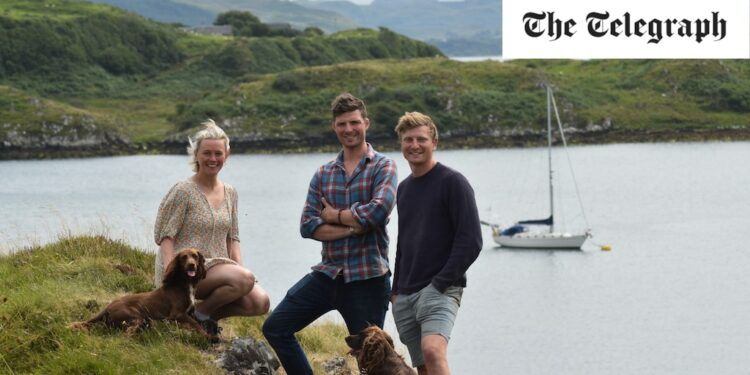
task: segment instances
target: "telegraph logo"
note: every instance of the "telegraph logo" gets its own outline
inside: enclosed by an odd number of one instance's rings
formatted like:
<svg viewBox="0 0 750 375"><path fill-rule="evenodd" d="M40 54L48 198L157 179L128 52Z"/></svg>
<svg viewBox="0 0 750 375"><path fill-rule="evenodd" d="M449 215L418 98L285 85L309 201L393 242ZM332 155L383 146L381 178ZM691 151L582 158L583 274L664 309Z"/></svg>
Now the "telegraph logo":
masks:
<svg viewBox="0 0 750 375"><path fill-rule="evenodd" d="M727 31L727 21L719 16L719 12L711 12L711 17L690 20L685 18L653 19L636 18L631 16L630 12L626 12L620 17L611 17L610 12L589 12L585 18L586 30L591 37L602 38L606 37L647 38L646 43L658 44L665 38L689 38L698 43L703 42L706 37L712 37L717 41L725 39ZM576 27L578 23L573 19L564 20L555 16L555 12L527 12L523 17L524 30L527 35L534 38L548 36L552 42L563 37L573 37L577 32Z"/></svg>

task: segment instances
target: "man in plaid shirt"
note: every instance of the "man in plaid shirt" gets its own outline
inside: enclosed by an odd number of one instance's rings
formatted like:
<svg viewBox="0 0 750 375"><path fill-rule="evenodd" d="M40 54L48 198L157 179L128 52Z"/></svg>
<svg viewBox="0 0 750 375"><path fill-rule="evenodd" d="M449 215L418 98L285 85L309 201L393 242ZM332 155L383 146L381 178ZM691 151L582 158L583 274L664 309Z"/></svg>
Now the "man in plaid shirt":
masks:
<svg viewBox="0 0 750 375"><path fill-rule="evenodd" d="M395 203L397 182L396 165L392 160L377 152L366 141L366 132L370 125L364 102L345 92L332 101L333 128L343 148L336 159L320 167L311 180L301 219L300 232L304 238L312 238L322 242L322 261L290 289L287 294L264 323L263 333L276 352L287 374L293 375L313 373L305 355L294 335L326 312L336 310L342 315L350 334L356 334L372 323L382 328L390 297L390 272L388 262L388 238L386 224Z"/></svg>

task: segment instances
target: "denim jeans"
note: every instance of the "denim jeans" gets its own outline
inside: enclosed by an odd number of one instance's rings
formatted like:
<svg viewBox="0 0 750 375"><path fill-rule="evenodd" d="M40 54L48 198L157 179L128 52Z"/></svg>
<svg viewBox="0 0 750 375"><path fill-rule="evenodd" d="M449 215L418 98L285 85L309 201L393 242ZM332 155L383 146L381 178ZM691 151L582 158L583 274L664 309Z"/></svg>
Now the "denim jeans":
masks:
<svg viewBox="0 0 750 375"><path fill-rule="evenodd" d="M312 369L294 334L309 325L319 317L331 310L337 310L343 318L350 334L356 334L371 324L383 327L386 312L388 308L390 289L390 276L386 275L366 280L344 283L342 275L333 279L319 272L312 272L305 276L290 289L285 297L266 320L263 326L263 334L275 351L287 374L292 375L300 375L313 374Z"/></svg>

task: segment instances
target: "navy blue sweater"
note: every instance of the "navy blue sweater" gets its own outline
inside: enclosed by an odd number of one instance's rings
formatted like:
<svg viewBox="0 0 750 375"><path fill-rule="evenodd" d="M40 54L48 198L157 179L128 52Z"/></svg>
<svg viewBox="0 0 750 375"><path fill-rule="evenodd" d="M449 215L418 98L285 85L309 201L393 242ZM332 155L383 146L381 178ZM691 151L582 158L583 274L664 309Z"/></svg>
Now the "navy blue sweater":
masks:
<svg viewBox="0 0 750 375"><path fill-rule="evenodd" d="M410 176L400 183L397 194L398 224L398 235L393 290L393 294L410 294L418 291L431 283L438 290L443 292L450 286L466 286L466 271L477 258L482 247L482 236L474 192L466 178L458 172L438 163L426 174L419 177Z"/></svg>

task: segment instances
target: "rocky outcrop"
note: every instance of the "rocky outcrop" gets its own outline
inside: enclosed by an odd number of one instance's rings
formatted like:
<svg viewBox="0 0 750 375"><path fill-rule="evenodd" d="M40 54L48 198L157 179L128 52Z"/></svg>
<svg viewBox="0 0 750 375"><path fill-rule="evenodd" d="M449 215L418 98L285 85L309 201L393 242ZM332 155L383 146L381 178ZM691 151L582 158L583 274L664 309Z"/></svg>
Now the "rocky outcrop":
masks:
<svg viewBox="0 0 750 375"><path fill-rule="evenodd" d="M95 119L90 116L63 115L58 118L51 120L41 120L35 123L0 123L0 159L15 159L82 156L111 155L134 152L134 146L130 140L114 131L104 128L96 123Z"/></svg>
<svg viewBox="0 0 750 375"><path fill-rule="evenodd" d="M30 159L116 155L125 154L150 153L185 154L187 145L187 138L194 130L174 134L161 142L135 143L110 130L102 129L93 120L84 116L77 118L64 116L58 121L46 121L34 130L27 125L7 123L0 125L0 159ZM609 119L605 119L600 123L591 123L574 127L563 124L568 144L595 144L635 142L704 141L711 140L750 140L750 128L742 125L714 128L634 129L619 128ZM229 124L221 123L231 138L232 153L284 153L324 151L333 153L340 148L333 132L309 135L302 135L291 132L282 132L274 134L264 134L260 132L244 132ZM480 148L546 146L546 129L513 127L506 129L454 129L441 132L440 137L441 148ZM380 151L398 151L398 144L395 134L388 132L370 132L367 139ZM559 144L562 140L553 136L553 144Z"/></svg>
<svg viewBox="0 0 750 375"><path fill-rule="evenodd" d="M273 375L277 374L276 370L280 367L280 364L266 344L251 337L234 337L228 349L221 353L216 361L217 366L227 371L228 374L235 375Z"/></svg>
<svg viewBox="0 0 750 375"><path fill-rule="evenodd" d="M325 361L321 364L324 370L326 375L346 375L359 374L359 372L353 372L348 366L344 357L334 357L329 360Z"/></svg>
<svg viewBox="0 0 750 375"><path fill-rule="evenodd" d="M230 375L275 375L280 367L280 363L268 346L263 342L248 336L246 337L237 337L233 338L228 348L219 354L216 365L224 370ZM320 363L326 375L350 375L355 373L348 367L345 357L335 357Z"/></svg>

